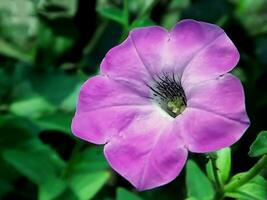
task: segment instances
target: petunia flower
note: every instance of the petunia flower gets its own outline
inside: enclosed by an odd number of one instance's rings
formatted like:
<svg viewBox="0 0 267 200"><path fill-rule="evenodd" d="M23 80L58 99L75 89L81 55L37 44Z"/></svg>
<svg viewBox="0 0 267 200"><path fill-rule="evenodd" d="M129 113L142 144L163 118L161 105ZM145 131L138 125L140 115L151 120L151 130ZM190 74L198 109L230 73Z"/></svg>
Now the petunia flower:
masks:
<svg viewBox="0 0 267 200"><path fill-rule="evenodd" d="M186 161L188 152L204 153L214 151L229 146L238 141L249 126L249 121L245 108L244 92L240 81L234 76L227 73L235 67L239 59L239 52L224 31L216 25L192 20L183 20L175 25L170 31L158 26L154 26L134 29L123 43L113 48L107 53L100 66L100 75L91 78L83 84L80 93L76 112L72 124L72 131L78 137L89 142L97 144L105 144L104 153L107 160L113 169L140 190L152 189L170 182L178 176Z"/></svg>

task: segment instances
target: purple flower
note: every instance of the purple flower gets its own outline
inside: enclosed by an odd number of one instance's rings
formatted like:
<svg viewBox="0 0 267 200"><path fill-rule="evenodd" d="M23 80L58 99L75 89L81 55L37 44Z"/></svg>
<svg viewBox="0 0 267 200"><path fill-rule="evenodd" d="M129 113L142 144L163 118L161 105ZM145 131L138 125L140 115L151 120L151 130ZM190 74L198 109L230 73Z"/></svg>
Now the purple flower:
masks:
<svg viewBox="0 0 267 200"><path fill-rule="evenodd" d="M150 189L168 183L177 177L186 162L188 151L200 153L215 151L231 145L239 140L249 125L249 120L246 113L243 88L239 80L228 72L234 68L239 59L239 54L237 49L222 29L215 25L191 20L182 20L169 32L162 27L156 26L134 29L123 43L111 49L107 54L101 64L100 75L91 78L82 86L75 116L72 123L72 131L78 137L90 142L98 144L105 144L104 151L105 156L112 168L125 178L140 190Z"/></svg>

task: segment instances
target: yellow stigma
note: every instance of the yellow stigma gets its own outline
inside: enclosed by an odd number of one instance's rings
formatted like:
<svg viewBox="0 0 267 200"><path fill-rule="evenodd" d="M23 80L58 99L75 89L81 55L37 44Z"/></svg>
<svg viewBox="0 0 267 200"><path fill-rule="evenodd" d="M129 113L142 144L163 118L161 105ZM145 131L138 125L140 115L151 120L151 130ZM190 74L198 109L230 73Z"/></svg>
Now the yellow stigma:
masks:
<svg viewBox="0 0 267 200"><path fill-rule="evenodd" d="M169 101L167 104L168 109L170 109L170 111L177 115L183 112L184 111L186 106L184 105L183 101L179 99L176 99L172 101Z"/></svg>

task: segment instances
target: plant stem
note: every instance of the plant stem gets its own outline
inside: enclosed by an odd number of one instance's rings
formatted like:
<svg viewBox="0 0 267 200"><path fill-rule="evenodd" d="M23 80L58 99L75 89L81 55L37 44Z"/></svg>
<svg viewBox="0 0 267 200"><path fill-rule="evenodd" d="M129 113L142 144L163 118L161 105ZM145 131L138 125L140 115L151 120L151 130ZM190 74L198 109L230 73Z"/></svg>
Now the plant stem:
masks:
<svg viewBox="0 0 267 200"><path fill-rule="evenodd" d="M217 166L216 161L217 157L217 153L215 152L211 153L209 153L209 158L211 162L213 177L214 175L214 181L216 190L216 194L214 198L214 200L219 200L223 199L224 195L223 190L223 185L222 185L220 180L219 178Z"/></svg>
<svg viewBox="0 0 267 200"><path fill-rule="evenodd" d="M218 175L218 172L216 164L216 158L212 157L210 157L212 168L213 173L214 177L215 185L217 190L222 190L222 188L223 188Z"/></svg>
<svg viewBox="0 0 267 200"><path fill-rule="evenodd" d="M99 25L92 38L88 44L84 49L83 51L83 55L85 55L90 54L97 44L99 40L103 34L108 24L108 21L104 21L101 25Z"/></svg>
<svg viewBox="0 0 267 200"><path fill-rule="evenodd" d="M259 174L267 165L267 155L264 155L251 169L238 179L233 181L232 181L224 187L224 192L231 192L235 190L245 184Z"/></svg>
<svg viewBox="0 0 267 200"><path fill-rule="evenodd" d="M130 29L129 13L129 4L128 0L124 0L123 3L123 11L124 19L125 19L124 21L122 34L119 40L119 42L122 42L127 36Z"/></svg>
<svg viewBox="0 0 267 200"><path fill-rule="evenodd" d="M120 42L122 42L127 36L129 32L133 27L134 29L133 25L136 21L140 20L148 16L150 16L151 12L153 8L159 1L160 0L154 0L149 6L144 9L141 9L141 10L138 15L136 19L132 22L130 22L129 15L129 4L128 0L124 0L124 11L123 9L125 20L126 18L125 23L123 28L123 32L119 41Z"/></svg>
<svg viewBox="0 0 267 200"><path fill-rule="evenodd" d="M125 21L124 23L124 27L127 31L129 28L129 4L128 0L124 0L123 3L123 13Z"/></svg>
<svg viewBox="0 0 267 200"><path fill-rule="evenodd" d="M155 0L147 7L145 7L147 8L140 11L142 12L139 12L137 19L143 18L145 16L149 16L150 15L152 10L154 7L159 1L160 0Z"/></svg>

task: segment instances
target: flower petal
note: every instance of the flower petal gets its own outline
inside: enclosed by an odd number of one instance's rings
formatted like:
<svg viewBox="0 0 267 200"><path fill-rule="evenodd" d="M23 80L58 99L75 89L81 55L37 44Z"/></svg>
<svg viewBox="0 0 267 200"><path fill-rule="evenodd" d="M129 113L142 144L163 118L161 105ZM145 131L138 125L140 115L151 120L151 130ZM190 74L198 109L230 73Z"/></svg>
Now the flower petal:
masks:
<svg viewBox="0 0 267 200"><path fill-rule="evenodd" d="M242 86L239 80L231 74L226 74L213 80L206 81L193 85L190 87L185 88L184 87L187 99L187 109L182 114L182 120L183 128L182 135L189 150L193 152L205 152L214 151L224 147L232 145L235 142L241 137L249 125L249 120L246 113L244 94Z"/></svg>
<svg viewBox="0 0 267 200"><path fill-rule="evenodd" d="M102 108L95 110L84 112L76 112L72 122L72 132L78 137L89 142L97 144L105 144L113 137L120 134L124 134L126 128L132 124L134 124L134 120L145 120L146 116L147 118L152 111L148 106L132 106L126 105L126 106L110 107Z"/></svg>
<svg viewBox="0 0 267 200"><path fill-rule="evenodd" d="M111 49L106 55L104 59L101 64L101 73L109 76L114 79L122 81L125 83L131 83L127 84L138 89L139 90L147 86L143 83L146 83L151 80L151 76L153 69L154 65L158 65L160 61L160 55L159 51L162 47L168 37L168 33L165 29L155 26L150 27L133 29L129 35L127 39L121 44Z"/></svg>
<svg viewBox="0 0 267 200"><path fill-rule="evenodd" d="M214 33L214 36L209 39L209 42L205 41L200 49L194 53L194 55L186 65L182 74L182 85L188 85L200 82L206 80L214 78L226 73L233 69L239 61L239 55L238 50L223 30L218 27L213 25L209 25L205 23L199 22L202 26L204 28ZM209 26L214 26L213 31ZM206 33L208 37L210 33Z"/></svg>
<svg viewBox="0 0 267 200"><path fill-rule="evenodd" d="M241 82L237 78L230 74L226 74L218 78L193 85L189 88L184 88L186 93L187 101L187 106L204 110L218 114L234 120L239 121L245 123L250 123L246 113L245 102L245 98L243 88Z"/></svg>
<svg viewBox="0 0 267 200"><path fill-rule="evenodd" d="M133 30L130 34L134 45L142 61L146 67L152 77L162 73L162 71L166 72L173 71L174 60L170 53L169 48L169 40L170 42L169 32L165 29L161 27L155 26L146 27Z"/></svg>
<svg viewBox="0 0 267 200"><path fill-rule="evenodd" d="M149 119L129 127L125 130L126 134L124 137L119 137L112 139L109 143L105 145L104 152L106 157L112 168L134 185L137 189L142 190L150 189L168 183L177 177L184 165L187 157L187 151L184 147L183 142L179 136L179 129L175 128L172 123L166 124L166 121L161 119L158 117L151 116Z"/></svg>
<svg viewBox="0 0 267 200"><path fill-rule="evenodd" d="M204 153L218 150L222 148L227 147L239 140L249 126L248 122L237 121L215 113L197 108L192 108L188 107L182 114L181 123L183 128L182 129L181 134L185 143L187 147L191 152Z"/></svg>
<svg viewBox="0 0 267 200"><path fill-rule="evenodd" d="M80 109L84 111L88 110L97 109L103 107L115 106L126 105L140 105L149 104L152 102L149 98L149 87L147 90L147 95L124 85L117 81L113 80L106 76L99 75L89 79L83 85L80 92L77 109L79 111Z"/></svg>
<svg viewBox="0 0 267 200"><path fill-rule="evenodd" d="M232 42L221 28L215 25L203 22L199 22L194 20L183 20L176 25L170 32L170 53L176 61L174 67L178 69L178 73L182 76L182 84L190 84L216 77L225 73L231 70L237 63L239 59L239 54L236 48Z"/></svg>
<svg viewBox="0 0 267 200"><path fill-rule="evenodd" d="M222 29L215 25L207 23L195 21L196 20L182 20L174 26L170 32L169 53L172 60L173 58L173 66L177 72L181 75L186 67L193 60L196 55L212 43L219 36L225 32Z"/></svg>
<svg viewBox="0 0 267 200"><path fill-rule="evenodd" d="M139 116L145 115L153 110L149 99L143 96L139 93L115 81L103 76L97 76L90 79L82 86L78 101L77 109L72 124L72 130L75 135L90 142L101 144L105 143L112 135L116 134L129 124L133 120Z"/></svg>

